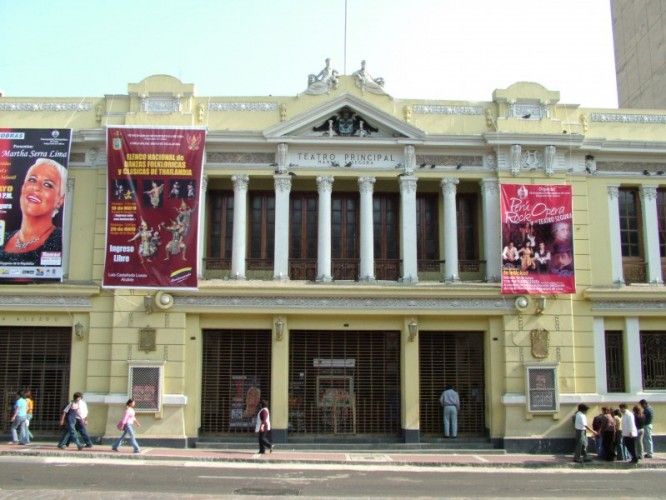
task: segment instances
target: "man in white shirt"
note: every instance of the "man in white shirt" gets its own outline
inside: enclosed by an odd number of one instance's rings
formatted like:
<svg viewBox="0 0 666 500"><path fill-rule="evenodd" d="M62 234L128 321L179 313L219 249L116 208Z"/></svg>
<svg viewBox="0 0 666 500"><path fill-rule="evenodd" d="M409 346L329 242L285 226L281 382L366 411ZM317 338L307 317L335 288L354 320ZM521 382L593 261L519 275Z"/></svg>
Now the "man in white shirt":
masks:
<svg viewBox="0 0 666 500"><path fill-rule="evenodd" d="M439 400L440 404L443 408L444 436L446 438L457 438L457 416L460 406L459 394L454 390L450 384L447 384L446 388L442 393Z"/></svg>
<svg viewBox="0 0 666 500"><path fill-rule="evenodd" d="M83 393L75 393L80 395L78 411L78 415L76 419L75 430L77 431L84 443L86 448L92 448L93 446L92 440L87 432L87 423L88 409L87 404L83 398ZM70 436L65 445L68 447L72 440ZM69 404L66 409L67 411L69 408Z"/></svg>
<svg viewBox="0 0 666 500"><path fill-rule="evenodd" d="M636 452L636 438L638 435L638 431L633 413L627 408L625 403L618 405L622 414L621 427L623 442L631 456L631 463L638 463L638 458Z"/></svg>
<svg viewBox="0 0 666 500"><path fill-rule="evenodd" d="M578 405L578 410L575 415L574 422L576 437L574 456L574 461L580 463L591 460L587 455L587 443L588 445L587 431L590 431L594 435L598 434L594 430L589 427L587 422L586 413L590 408L586 405L582 403Z"/></svg>

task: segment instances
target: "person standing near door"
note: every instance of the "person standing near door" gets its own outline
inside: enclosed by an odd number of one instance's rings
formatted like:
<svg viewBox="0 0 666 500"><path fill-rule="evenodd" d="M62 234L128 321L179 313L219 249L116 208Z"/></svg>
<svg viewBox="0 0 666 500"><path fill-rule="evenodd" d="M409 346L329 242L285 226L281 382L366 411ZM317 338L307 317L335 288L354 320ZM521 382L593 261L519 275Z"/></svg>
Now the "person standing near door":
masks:
<svg viewBox="0 0 666 500"><path fill-rule="evenodd" d="M266 401L262 399L260 403L260 409L257 415L256 420L255 432L258 432L259 452L261 454L265 454L267 448L271 454L274 447L267 437L271 429L269 408Z"/></svg>
<svg viewBox="0 0 666 500"><path fill-rule="evenodd" d="M439 400L440 404L443 408L444 438L457 438L457 417L460 406L459 394L453 389L452 385L447 384L445 389L442 393Z"/></svg>

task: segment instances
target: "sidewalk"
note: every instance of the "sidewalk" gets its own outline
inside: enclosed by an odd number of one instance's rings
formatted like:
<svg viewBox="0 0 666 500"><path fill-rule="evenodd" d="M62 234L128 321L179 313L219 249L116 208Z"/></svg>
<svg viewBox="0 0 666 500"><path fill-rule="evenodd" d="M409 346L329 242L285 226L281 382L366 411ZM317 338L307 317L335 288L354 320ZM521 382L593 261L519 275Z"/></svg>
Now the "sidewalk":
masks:
<svg viewBox="0 0 666 500"><path fill-rule="evenodd" d="M400 465L442 467L455 466L491 468L570 468L574 469L595 468L612 468L616 469L639 468L645 469L666 468L666 453L655 454L654 458L641 460L637 466L626 462L607 462L595 460L581 464L574 463L571 455L500 454L436 452L431 450L427 453L383 451L357 452L309 450L290 450L286 444L283 450L277 444L272 454L261 455L248 449L227 450L216 450L201 448L143 448L140 453L134 454L129 446L122 447L119 452L113 452L108 445L100 445L78 451L74 446L64 450L58 449L55 443L35 442L25 446L9 444L0 445L0 456L60 457L74 460L83 458L130 459L165 461L185 461L247 463L269 462L277 464L301 463L308 464L371 465Z"/></svg>

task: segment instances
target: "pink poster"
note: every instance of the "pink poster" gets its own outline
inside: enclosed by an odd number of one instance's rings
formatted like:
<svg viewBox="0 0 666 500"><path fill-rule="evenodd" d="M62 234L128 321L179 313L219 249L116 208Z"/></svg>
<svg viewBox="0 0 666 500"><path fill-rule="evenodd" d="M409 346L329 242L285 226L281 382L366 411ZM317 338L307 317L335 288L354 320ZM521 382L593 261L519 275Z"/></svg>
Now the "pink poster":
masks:
<svg viewBox="0 0 666 500"><path fill-rule="evenodd" d="M501 184L502 247L502 294L562 294L575 293L572 209L572 186L566 185Z"/></svg>

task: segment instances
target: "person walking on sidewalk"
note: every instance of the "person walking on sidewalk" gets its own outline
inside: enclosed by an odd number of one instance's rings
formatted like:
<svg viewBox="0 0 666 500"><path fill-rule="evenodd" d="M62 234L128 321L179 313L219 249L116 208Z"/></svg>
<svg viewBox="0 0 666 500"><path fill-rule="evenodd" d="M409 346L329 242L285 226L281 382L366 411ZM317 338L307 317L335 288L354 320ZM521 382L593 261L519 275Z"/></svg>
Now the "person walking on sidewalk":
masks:
<svg viewBox="0 0 666 500"><path fill-rule="evenodd" d="M126 403L126 408L122 418L117 424L117 428L123 431L121 435L112 447L112 451L117 452L120 445L125 437L128 437L130 444L133 448L134 453L140 453L140 449L135 437L133 426L135 425L140 427L140 424L135 415L135 401L131 397Z"/></svg>
<svg viewBox="0 0 666 500"><path fill-rule="evenodd" d="M638 433L633 413L628 408L624 403L619 406L622 414L621 427L624 445L625 445L631 457L631 463L638 464L638 456L637 458L635 443Z"/></svg>
<svg viewBox="0 0 666 500"><path fill-rule="evenodd" d="M70 441L73 441L76 445L79 452L83 447L83 445L76 430L76 423L79 418L80 420L79 409L82 394L79 392L74 393L72 401L63 409L60 420L60 426L65 428L57 447L60 449L64 449L66 444Z"/></svg>
<svg viewBox="0 0 666 500"><path fill-rule="evenodd" d="M653 439L652 437L654 412L652 407L648 403L645 399L641 399L639 403L643 409L643 413L645 418L644 433L643 439L644 443L645 458L652 458L654 450L653 449Z"/></svg>
<svg viewBox="0 0 666 500"><path fill-rule="evenodd" d="M267 436L271 429L270 418L270 414L267 403L263 398L260 402L260 409L257 415L256 419L255 432L258 433L259 453L264 455L267 449L271 454L273 450L273 444L268 440Z"/></svg>
<svg viewBox="0 0 666 500"><path fill-rule="evenodd" d="M86 448L93 448L92 440L87 432L87 417L89 412L87 404L84 398L82 393L76 393L81 395L79 402L78 415L76 421L75 428L84 443ZM65 444L68 447L72 440L70 435L70 437Z"/></svg>
<svg viewBox="0 0 666 500"><path fill-rule="evenodd" d="M34 407L34 402L32 398L31 389L24 389L24 397L27 402L27 413L25 425L26 438L26 442L29 444L33 437L34 437L30 431L29 427L31 421L33 417Z"/></svg>
<svg viewBox="0 0 666 500"><path fill-rule="evenodd" d="M11 423L11 444L27 445L28 441L27 433L28 431L26 426L27 420L28 403L24 396L25 396L24 390L17 393L18 397L14 403L12 408Z"/></svg>
<svg viewBox="0 0 666 500"><path fill-rule="evenodd" d="M452 385L447 384L445 389L440 396L439 402L443 409L444 438L457 438L457 417L460 406L459 394L453 389Z"/></svg>
<svg viewBox="0 0 666 500"><path fill-rule="evenodd" d="M575 415L574 422L576 437L576 441L574 455L574 461L580 463L591 460L587 455L587 443L588 445L587 431L589 431L596 436L596 432L588 426L586 415L586 413L590 408L586 405L582 403L578 405L578 410Z"/></svg>

